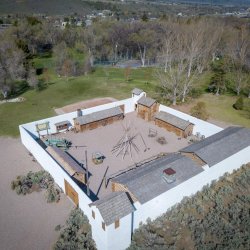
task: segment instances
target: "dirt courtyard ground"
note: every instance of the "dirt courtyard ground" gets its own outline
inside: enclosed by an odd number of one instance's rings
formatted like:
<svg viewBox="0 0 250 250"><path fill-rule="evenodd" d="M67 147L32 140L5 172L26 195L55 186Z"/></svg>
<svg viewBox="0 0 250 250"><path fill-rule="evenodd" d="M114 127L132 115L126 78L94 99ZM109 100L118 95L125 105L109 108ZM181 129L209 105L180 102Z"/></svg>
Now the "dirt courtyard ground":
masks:
<svg viewBox="0 0 250 250"><path fill-rule="evenodd" d="M87 148L88 158L88 167L90 174L90 188L96 196L100 198L111 192L111 184L106 189L104 182L102 182L107 166L109 167L107 174L107 178L132 166L133 167L138 163L162 153L169 153L176 152L180 149L188 145L188 140L183 138L179 140L176 135L156 126L153 122L148 122L136 116L136 112L131 112L133 113L126 114L124 120L115 122L115 123L92 130L86 131L82 133L78 133L70 132L57 134L55 137L65 138L72 142L72 146L69 150L68 153L79 162L85 163L85 151ZM124 127L131 127L130 136L137 135L134 141L139 150L138 154L132 147L132 160L129 152L123 159L124 150L119 156L117 156L111 152L114 147L124 134ZM92 161L92 154L95 152L101 152L106 157L103 163L99 165L95 165ZM167 141L167 145L162 145L157 142L155 138L165 136ZM147 136L150 128L157 131L157 137L152 138ZM86 148L82 147L76 148L73 146L87 146Z"/></svg>
<svg viewBox="0 0 250 250"><path fill-rule="evenodd" d="M5 250L32 250L46 250L51 249L59 234L60 233L54 230L57 224L64 225L73 206L70 200L62 193L60 202L56 204L48 204L45 199L44 192L34 193L24 196L18 196L15 192L11 190L10 185L11 181L18 175L26 174L29 170L36 171L42 170L39 164L32 161L32 158L25 149L25 147L21 144L20 139L6 138L0 137L0 158L1 162L0 167L0 235L1 242L0 245L0 249Z"/></svg>
<svg viewBox="0 0 250 250"><path fill-rule="evenodd" d="M68 105L60 108L56 108L55 111L58 115L75 111L78 109L85 109L109 103L116 101L117 101L116 99L109 97L105 97L107 98L97 98L89 100L79 102Z"/></svg>

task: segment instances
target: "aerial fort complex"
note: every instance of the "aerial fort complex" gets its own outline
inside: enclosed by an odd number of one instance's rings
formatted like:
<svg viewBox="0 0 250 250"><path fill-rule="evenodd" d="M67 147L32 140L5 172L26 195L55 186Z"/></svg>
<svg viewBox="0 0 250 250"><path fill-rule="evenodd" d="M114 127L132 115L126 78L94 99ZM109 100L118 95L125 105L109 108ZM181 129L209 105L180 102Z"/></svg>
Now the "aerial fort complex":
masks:
<svg viewBox="0 0 250 250"><path fill-rule="evenodd" d="M145 223L148 218L155 219L181 200L186 196L191 196L205 185L217 179L225 173L229 173L250 161L250 130L242 127L229 127L224 129L160 104L156 100L149 98L143 90L133 89L131 98L69 113L25 124L19 126L22 143L33 155L44 169L48 171L66 194L87 216L92 227L92 234L98 249L106 250L111 249L123 250L129 246L134 230L138 228L141 223Z"/></svg>

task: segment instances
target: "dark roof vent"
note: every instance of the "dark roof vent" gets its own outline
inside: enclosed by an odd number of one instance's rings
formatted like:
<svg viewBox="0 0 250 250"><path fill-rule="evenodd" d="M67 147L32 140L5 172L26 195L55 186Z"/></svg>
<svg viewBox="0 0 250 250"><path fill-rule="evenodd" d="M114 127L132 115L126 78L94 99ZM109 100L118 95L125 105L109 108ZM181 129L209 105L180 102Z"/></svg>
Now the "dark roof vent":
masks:
<svg viewBox="0 0 250 250"><path fill-rule="evenodd" d="M175 182L176 178L176 171L171 168L166 168L168 169L163 170L163 178L166 182L170 184L171 183Z"/></svg>
<svg viewBox="0 0 250 250"><path fill-rule="evenodd" d="M82 110L81 109L77 109L77 117L81 117L82 115Z"/></svg>

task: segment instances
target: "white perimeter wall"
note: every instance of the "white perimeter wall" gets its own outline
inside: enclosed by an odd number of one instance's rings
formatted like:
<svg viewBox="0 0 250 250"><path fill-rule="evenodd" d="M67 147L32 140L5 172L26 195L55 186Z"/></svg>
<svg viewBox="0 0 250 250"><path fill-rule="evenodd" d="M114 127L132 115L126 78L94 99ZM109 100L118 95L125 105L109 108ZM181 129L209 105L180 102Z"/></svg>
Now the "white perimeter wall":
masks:
<svg viewBox="0 0 250 250"><path fill-rule="evenodd" d="M135 205L137 209L134 214L134 229L138 228L140 222L145 223L149 217L153 220L165 212L174 205L182 200L186 196L190 196L201 190L204 185L209 184L214 180L218 180L220 177L226 173L231 173L235 170L239 168L244 164L250 162L250 146L229 157L217 164L211 167L181 184L146 203L141 206L138 202Z"/></svg>
<svg viewBox="0 0 250 250"><path fill-rule="evenodd" d="M47 171L51 174L55 181L62 189L65 193L65 189L64 180L66 180L73 187L78 194L79 198L79 206L88 218L91 224L93 237L97 245L98 249L108 250L107 245L107 231L103 231L101 225L101 220L102 222L101 215L97 216L97 220L93 224L92 210L88 205L93 202L90 199L78 186L62 168L58 164L35 140L21 125L19 128L22 142L25 146L33 155L41 166Z"/></svg>
<svg viewBox="0 0 250 250"><path fill-rule="evenodd" d="M120 225L119 227L115 229L115 227L114 223L109 226L108 229L108 245L107 250L123 250L130 246L131 241L132 225L132 214L130 214L120 219Z"/></svg>

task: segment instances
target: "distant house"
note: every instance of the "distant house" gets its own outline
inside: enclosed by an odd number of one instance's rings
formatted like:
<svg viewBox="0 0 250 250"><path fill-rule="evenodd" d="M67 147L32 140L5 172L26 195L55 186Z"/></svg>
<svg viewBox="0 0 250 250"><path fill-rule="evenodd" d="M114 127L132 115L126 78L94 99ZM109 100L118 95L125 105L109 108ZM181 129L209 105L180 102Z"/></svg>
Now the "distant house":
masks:
<svg viewBox="0 0 250 250"><path fill-rule="evenodd" d="M61 28L63 29L67 28L65 27L70 23L63 21L61 24Z"/></svg>
<svg viewBox="0 0 250 250"><path fill-rule="evenodd" d="M92 25L92 20L91 19L87 19L85 22L85 24L87 27Z"/></svg>
<svg viewBox="0 0 250 250"><path fill-rule="evenodd" d="M156 100L144 96L140 98L137 103L137 113L138 117L139 117L147 121L152 121L154 116L158 111L159 107L159 105Z"/></svg>
<svg viewBox="0 0 250 250"><path fill-rule="evenodd" d="M192 135L193 131L194 124L190 122L173 115L163 111L161 111L155 115L155 124L160 127L162 127L171 132L173 132L178 136L186 138L188 136Z"/></svg>

